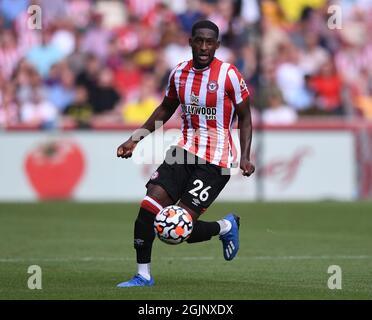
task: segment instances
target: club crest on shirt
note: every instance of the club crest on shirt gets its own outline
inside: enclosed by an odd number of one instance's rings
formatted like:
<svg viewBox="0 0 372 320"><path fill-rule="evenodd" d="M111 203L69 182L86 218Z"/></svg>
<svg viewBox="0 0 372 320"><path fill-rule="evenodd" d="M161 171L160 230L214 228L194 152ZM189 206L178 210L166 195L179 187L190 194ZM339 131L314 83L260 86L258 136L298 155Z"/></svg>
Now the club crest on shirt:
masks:
<svg viewBox="0 0 372 320"><path fill-rule="evenodd" d="M210 81L209 83L208 81L207 88L208 92L213 93L214 91L215 93L218 88L218 83L215 81Z"/></svg>
<svg viewBox="0 0 372 320"><path fill-rule="evenodd" d="M195 95L193 91L190 96L190 103L195 105L199 105L199 96Z"/></svg>

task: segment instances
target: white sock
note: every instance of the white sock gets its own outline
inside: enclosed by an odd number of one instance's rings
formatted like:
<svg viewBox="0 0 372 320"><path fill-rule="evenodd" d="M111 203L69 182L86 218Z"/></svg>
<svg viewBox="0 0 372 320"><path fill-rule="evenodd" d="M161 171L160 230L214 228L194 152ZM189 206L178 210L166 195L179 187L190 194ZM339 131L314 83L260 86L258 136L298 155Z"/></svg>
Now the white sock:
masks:
<svg viewBox="0 0 372 320"><path fill-rule="evenodd" d="M146 264L142 264L138 263L137 266L137 273L139 274L147 280L150 280L151 278L150 267L150 263Z"/></svg>
<svg viewBox="0 0 372 320"><path fill-rule="evenodd" d="M231 222L225 219L220 219L222 220L218 220L217 222L220 226L220 230L219 235L223 235L230 231L230 230L232 226Z"/></svg>

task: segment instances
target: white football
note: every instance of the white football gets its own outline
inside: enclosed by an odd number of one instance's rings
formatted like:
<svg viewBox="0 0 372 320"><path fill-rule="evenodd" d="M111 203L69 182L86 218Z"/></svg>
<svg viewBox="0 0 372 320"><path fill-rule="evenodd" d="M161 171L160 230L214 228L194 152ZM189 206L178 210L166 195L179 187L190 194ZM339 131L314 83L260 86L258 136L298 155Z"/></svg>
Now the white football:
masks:
<svg viewBox="0 0 372 320"><path fill-rule="evenodd" d="M162 209L156 216L154 221L154 225L155 231L159 239L164 242L168 244L177 244L181 243L189 238L192 232L193 227L193 223L191 215L184 209L180 207L175 205L171 205Z"/></svg>

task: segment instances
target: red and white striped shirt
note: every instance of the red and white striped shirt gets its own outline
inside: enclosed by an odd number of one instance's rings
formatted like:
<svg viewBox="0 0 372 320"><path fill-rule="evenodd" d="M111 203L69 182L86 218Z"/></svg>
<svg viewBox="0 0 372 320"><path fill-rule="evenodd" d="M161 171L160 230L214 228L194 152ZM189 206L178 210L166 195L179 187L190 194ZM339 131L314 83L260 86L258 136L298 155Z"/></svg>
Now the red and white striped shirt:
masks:
<svg viewBox="0 0 372 320"><path fill-rule="evenodd" d="M216 58L214 58L210 65L203 69L194 69L192 60L181 63L170 73L166 96L170 98L177 98L180 102L182 109L182 132L183 136L179 142L178 145L187 151L211 163L221 167L230 168L236 163L237 154L231 134L232 125L235 115L235 106L248 98L249 94L246 84L240 73L235 66L228 63L223 62Z"/></svg>

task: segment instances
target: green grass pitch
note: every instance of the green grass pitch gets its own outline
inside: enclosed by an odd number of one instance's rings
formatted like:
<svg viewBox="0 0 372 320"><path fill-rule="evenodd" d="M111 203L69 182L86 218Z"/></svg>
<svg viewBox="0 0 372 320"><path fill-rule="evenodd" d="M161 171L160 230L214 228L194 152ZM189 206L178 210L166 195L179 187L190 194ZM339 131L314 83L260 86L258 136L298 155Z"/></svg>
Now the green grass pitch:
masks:
<svg viewBox="0 0 372 320"><path fill-rule="evenodd" d="M345 203L341 202L297 203L215 203L202 218L208 221L217 219L229 212L235 212L241 216L241 248L236 259L230 262L223 260L221 244L217 237L207 242L192 245L186 244L171 246L156 240L153 251L152 272L157 285L150 288L117 289L116 283L126 280L135 273L134 250L132 246L133 223L138 211L138 204L110 203L105 204L62 202L48 202L32 204L0 204L0 299L190 299L372 299L372 202ZM30 265L39 265L42 269L42 290L30 290L27 286L28 275L27 270ZM326 284L330 276L327 272L329 265L339 265L342 271L342 290L330 290Z"/></svg>

